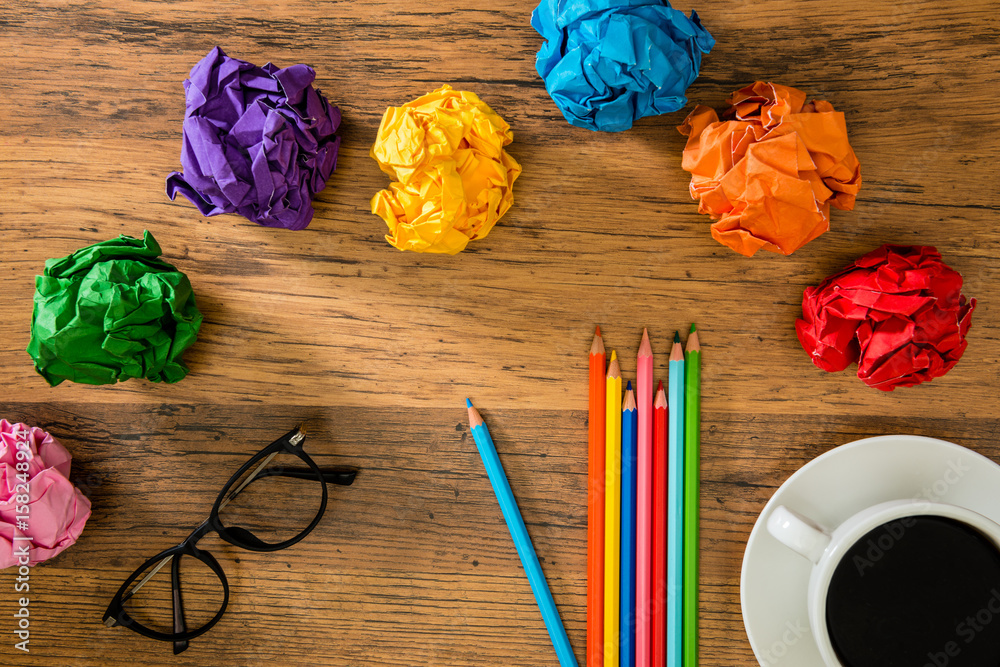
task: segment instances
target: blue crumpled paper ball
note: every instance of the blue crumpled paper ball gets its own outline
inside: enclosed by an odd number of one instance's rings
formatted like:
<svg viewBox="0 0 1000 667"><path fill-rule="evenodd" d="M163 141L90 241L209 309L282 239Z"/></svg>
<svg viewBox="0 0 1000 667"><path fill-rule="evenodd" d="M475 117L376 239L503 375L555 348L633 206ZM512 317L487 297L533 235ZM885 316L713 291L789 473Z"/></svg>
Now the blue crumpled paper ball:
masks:
<svg viewBox="0 0 1000 667"><path fill-rule="evenodd" d="M335 134L341 122L341 112L312 86L316 72L302 63L281 69L268 62L263 68L227 55L217 46L193 68L185 82L186 102L181 159L184 171L169 174L165 188L171 200L179 193L191 201L205 217L235 212L260 225L296 230L305 228L314 216L312 202L336 168L340 137Z"/></svg>
<svg viewBox="0 0 1000 667"><path fill-rule="evenodd" d="M685 91L698 75L702 54L710 52L716 41L702 26L695 11L690 18L672 8L667 0L542 0L531 16L531 25L547 40L537 54L536 68L546 85L546 89L569 123L592 130L627 131L638 118L676 111L686 105Z"/></svg>

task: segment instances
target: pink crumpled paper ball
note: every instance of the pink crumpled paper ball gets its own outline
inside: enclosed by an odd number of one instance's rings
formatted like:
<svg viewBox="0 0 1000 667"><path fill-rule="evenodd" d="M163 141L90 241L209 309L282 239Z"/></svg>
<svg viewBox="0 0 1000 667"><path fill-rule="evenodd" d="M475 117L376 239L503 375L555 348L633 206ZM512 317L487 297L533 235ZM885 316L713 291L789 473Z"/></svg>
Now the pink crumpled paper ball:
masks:
<svg viewBox="0 0 1000 667"><path fill-rule="evenodd" d="M52 558L76 542L91 514L91 502L68 480L72 457L60 443L44 430L21 423L11 424L3 418L0 422L0 569L19 565L18 556L20 549L26 545L29 549L29 565L34 565ZM27 474L28 512L23 511L24 481L19 475ZM18 528L18 516L27 516L23 521L27 528ZM18 460L18 450L31 453ZM27 447L18 447L18 443L25 443ZM14 537L28 537L27 541Z"/></svg>

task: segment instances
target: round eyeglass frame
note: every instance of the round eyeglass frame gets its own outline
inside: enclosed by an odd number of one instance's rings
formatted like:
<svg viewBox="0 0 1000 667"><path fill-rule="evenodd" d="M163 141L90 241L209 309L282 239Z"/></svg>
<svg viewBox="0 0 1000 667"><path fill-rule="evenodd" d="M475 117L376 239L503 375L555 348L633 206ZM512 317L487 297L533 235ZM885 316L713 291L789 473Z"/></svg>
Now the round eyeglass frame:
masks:
<svg viewBox="0 0 1000 667"><path fill-rule="evenodd" d="M224 486L217 498L208 517L180 544L160 552L146 561L129 576L112 599L104 615L105 623L111 626L120 625L152 639L174 643L174 654L179 653L187 648L187 641L207 632L218 623L227 609L230 593L227 577L218 561L211 553L197 548L197 542L207 534L215 532L225 541L237 547L256 552L273 552L293 546L314 530L324 515L328 501L327 480L343 485L351 485L358 469L343 467L327 472L322 471L303 449L305 435L299 428L295 428L260 451L243 464ZM261 469L276 455L286 451L299 458L309 469L305 472L280 472L276 474L320 481L322 488L322 497L317 513L308 526L292 538L276 543L266 543L244 527L224 525L218 514L245 486L271 473L265 470L263 475L257 471L237 489L231 489L254 465ZM171 565L174 628L185 628L179 576L181 555L191 557L205 564L219 579L223 588L223 600L218 612L202 626L194 630L186 630L169 633L150 628L130 616L124 606L132 591L131 587L151 566L156 568L145 577L150 578L170 559Z"/></svg>

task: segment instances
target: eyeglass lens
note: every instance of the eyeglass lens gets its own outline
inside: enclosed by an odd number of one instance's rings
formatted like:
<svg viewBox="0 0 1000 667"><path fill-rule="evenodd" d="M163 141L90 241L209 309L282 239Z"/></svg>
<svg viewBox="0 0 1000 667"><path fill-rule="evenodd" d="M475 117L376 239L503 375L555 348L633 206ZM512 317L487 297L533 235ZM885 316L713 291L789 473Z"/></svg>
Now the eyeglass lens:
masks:
<svg viewBox="0 0 1000 667"><path fill-rule="evenodd" d="M172 559L178 559L181 602L187 631L197 630L208 623L222 607L224 596L223 584L215 572L199 559L185 555L174 555L151 565L141 574L123 601L123 607L132 619L151 630L167 633L175 632L173 613Z"/></svg>
<svg viewBox="0 0 1000 667"><path fill-rule="evenodd" d="M238 527L247 530L263 542L275 544L294 538L306 530L319 512L322 505L323 485L303 460L294 454L282 450L268 456L258 464L253 466L227 487L219 512L219 519L226 528Z"/></svg>

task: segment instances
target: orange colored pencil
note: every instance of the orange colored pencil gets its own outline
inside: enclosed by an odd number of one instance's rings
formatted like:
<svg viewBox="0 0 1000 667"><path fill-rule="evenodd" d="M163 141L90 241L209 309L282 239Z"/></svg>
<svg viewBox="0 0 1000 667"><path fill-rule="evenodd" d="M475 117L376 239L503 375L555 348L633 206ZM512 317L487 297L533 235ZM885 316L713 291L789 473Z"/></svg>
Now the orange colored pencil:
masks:
<svg viewBox="0 0 1000 667"><path fill-rule="evenodd" d="M667 594L666 571L667 540L666 536L667 520L667 463L668 451L667 424L668 404L662 381L660 381L654 402L653 447L654 452L653 477L652 577L651 640L652 667L664 667L666 663L666 625L665 602Z"/></svg>
<svg viewBox="0 0 1000 667"><path fill-rule="evenodd" d="M606 404L606 354L599 325L593 340L589 358L589 436L588 493L588 575L587 598L587 667L603 667L604 635L603 631L604 595L605 454Z"/></svg>

